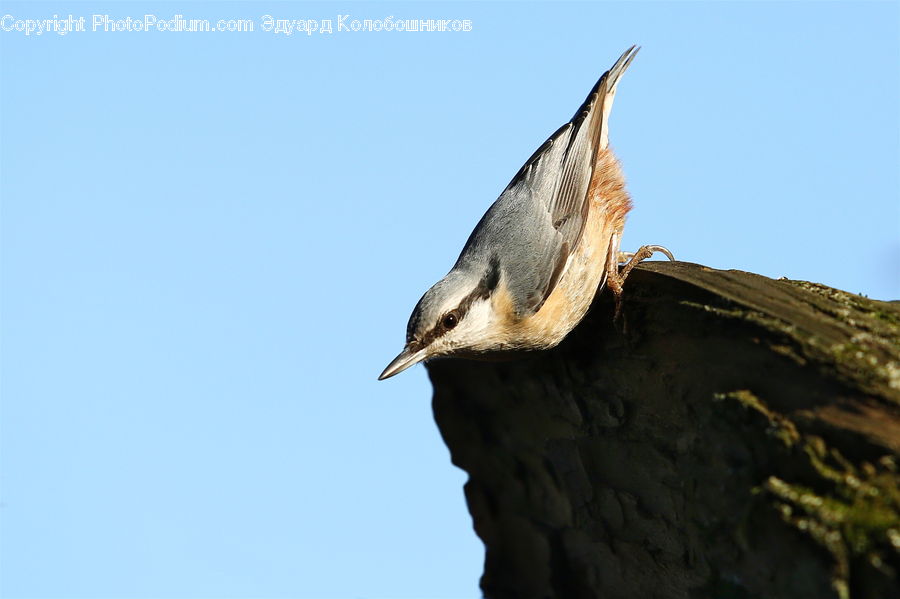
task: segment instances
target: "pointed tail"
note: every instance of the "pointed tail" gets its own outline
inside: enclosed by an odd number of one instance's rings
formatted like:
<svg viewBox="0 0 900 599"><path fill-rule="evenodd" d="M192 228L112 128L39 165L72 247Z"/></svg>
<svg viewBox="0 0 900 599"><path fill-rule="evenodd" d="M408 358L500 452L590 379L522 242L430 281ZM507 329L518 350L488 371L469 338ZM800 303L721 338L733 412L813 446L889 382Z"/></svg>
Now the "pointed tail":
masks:
<svg viewBox="0 0 900 599"><path fill-rule="evenodd" d="M599 90L602 100L602 108L598 146L599 150L608 148L608 120L613 104L617 86L620 78L627 69L641 47L633 45L623 53L610 70L602 76L600 81L602 85Z"/></svg>
<svg viewBox="0 0 900 599"><path fill-rule="evenodd" d="M592 89L585 101L573 117L572 122L578 132L572 136L570 144L575 144L577 138L588 140L589 146L596 152L608 148L608 121L619 79L628 67L640 48L633 45L623 53L612 67L602 75Z"/></svg>

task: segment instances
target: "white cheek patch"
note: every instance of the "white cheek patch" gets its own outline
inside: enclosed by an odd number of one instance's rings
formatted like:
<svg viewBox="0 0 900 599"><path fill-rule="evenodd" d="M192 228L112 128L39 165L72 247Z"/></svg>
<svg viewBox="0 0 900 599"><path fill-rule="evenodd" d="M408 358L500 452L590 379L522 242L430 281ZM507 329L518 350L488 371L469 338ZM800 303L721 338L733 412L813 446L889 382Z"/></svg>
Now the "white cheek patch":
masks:
<svg viewBox="0 0 900 599"><path fill-rule="evenodd" d="M446 335L446 341L450 350L457 350L466 349L478 351L485 342L490 340L492 331L493 315L492 308L488 300L480 299L473 302L457 327Z"/></svg>

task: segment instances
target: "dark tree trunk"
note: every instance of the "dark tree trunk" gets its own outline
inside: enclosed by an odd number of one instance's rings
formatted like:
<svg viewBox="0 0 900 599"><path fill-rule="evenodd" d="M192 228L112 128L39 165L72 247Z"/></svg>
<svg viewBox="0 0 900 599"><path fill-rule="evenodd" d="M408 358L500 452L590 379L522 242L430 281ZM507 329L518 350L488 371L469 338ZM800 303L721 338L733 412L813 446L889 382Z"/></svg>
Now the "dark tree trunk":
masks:
<svg viewBox="0 0 900 599"><path fill-rule="evenodd" d="M433 411L454 463L470 474L465 490L476 531L487 547L482 589L488 598L749 598L900 597L900 307L811 283L767 278L741 271L719 271L693 264L653 262L637 268L626 283L623 321L613 325L611 295L602 292L584 320L558 348L505 362L434 361L428 367L434 387Z"/></svg>

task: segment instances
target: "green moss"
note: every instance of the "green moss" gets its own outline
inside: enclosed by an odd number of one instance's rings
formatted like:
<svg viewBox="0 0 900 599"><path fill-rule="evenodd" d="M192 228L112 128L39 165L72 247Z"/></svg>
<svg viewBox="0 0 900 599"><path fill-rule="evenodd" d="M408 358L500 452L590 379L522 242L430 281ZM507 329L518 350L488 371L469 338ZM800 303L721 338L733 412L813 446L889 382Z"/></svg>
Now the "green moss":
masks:
<svg viewBox="0 0 900 599"><path fill-rule="evenodd" d="M789 285L809 291L827 299L834 306L830 310L826 307L825 311L837 317L847 317L852 315L847 311L856 312L864 318L871 318L887 326L894 337L900 335L900 306L894 306L889 303L870 299L863 296L832 288L821 284L795 280L783 280Z"/></svg>
<svg viewBox="0 0 900 599"><path fill-rule="evenodd" d="M787 335L793 335L796 331L796 327L792 324L780 319L767 315L762 312L755 310L736 307L725 308L684 300L680 304L714 314L721 317L745 321L759 325L769 330L781 332Z"/></svg>
<svg viewBox="0 0 900 599"><path fill-rule="evenodd" d="M772 497L771 505L787 524L806 535L829 552L834 561L833 587L841 598L849 597L849 581L854 564L866 563L879 570L883 569L890 553L900 554L900 478L894 456L885 456L875 463L854 464L834 448L829 448L821 437L802 434L791 420L772 410L759 398L748 390L715 395L717 401L733 401L762 417L766 424L765 433L778 440L780 446L790 451L791 464L779 464L781 470L813 474L822 482L815 488L788 480L787 475L769 474L757 491Z"/></svg>
<svg viewBox="0 0 900 599"><path fill-rule="evenodd" d="M800 439L800 435L795 425L788 419L777 413L772 411L758 398L748 390L741 390L732 392L717 394L713 397L718 401L732 400L736 401L745 408L759 414L767 421L766 434L779 440L784 447L789 448L794 447Z"/></svg>
<svg viewBox="0 0 900 599"><path fill-rule="evenodd" d="M683 300L682 304L720 317L754 324L768 331L780 334L769 341L769 349L790 359L800 365L813 364L840 373L841 378L852 381L864 391L883 396L889 401L900 404L900 308L822 285L803 281L786 281L782 283L813 293L800 298L811 311L825 316L832 323L828 328L820 330L810 322L789 322L736 303L725 306L716 306Z"/></svg>

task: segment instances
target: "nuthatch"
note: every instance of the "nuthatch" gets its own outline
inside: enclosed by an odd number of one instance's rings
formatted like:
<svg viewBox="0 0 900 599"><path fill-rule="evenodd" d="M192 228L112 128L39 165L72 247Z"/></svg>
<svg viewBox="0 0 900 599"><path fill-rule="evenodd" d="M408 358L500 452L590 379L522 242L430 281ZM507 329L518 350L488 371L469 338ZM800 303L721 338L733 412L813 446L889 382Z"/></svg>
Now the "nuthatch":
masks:
<svg viewBox="0 0 900 599"><path fill-rule="evenodd" d="M608 147L608 119L619 80L639 49L633 45L603 74L571 121L563 125L531 156L479 222L450 272L423 295L409 319L405 349L384 369L378 380L388 378L423 360L443 356L477 357L509 351L547 349L556 346L582 320L598 290L607 283L615 297L618 316L623 282L634 266L657 250L673 260L671 253L661 246L643 246L633 255L618 252L626 214L632 206L618 161ZM620 273L617 265L631 257Z"/></svg>

